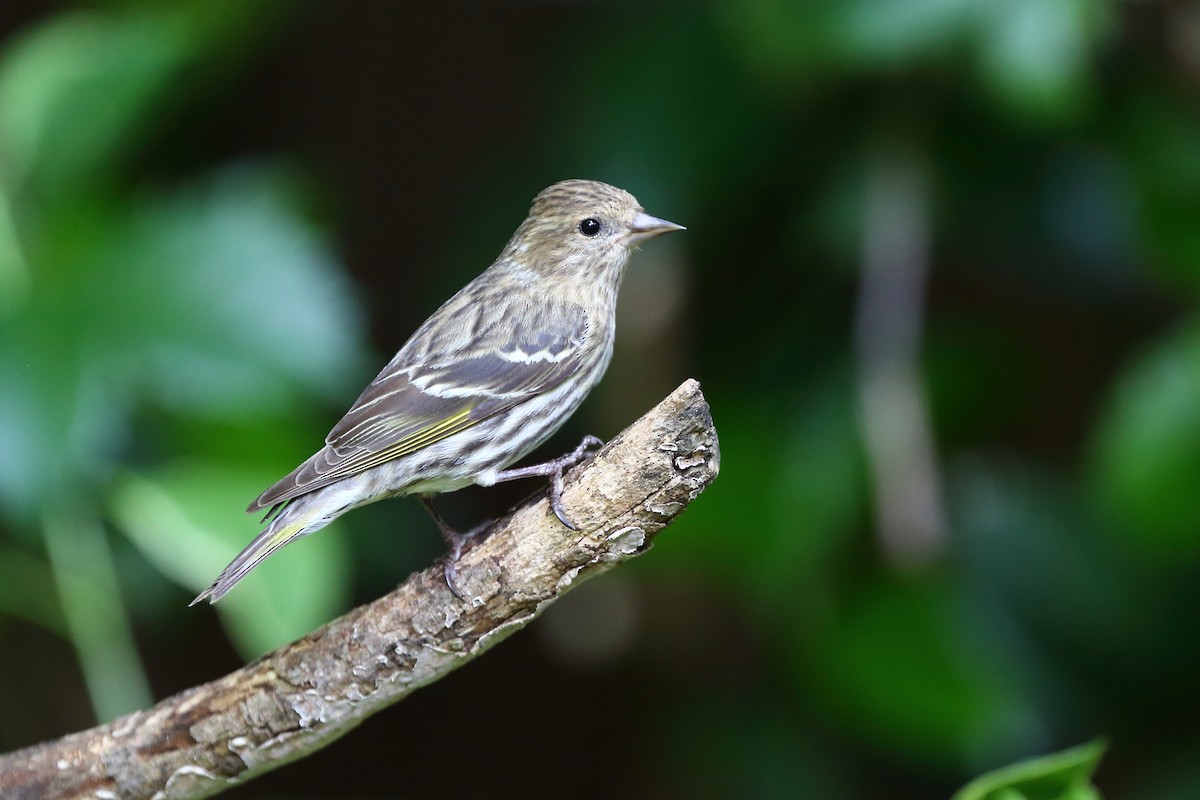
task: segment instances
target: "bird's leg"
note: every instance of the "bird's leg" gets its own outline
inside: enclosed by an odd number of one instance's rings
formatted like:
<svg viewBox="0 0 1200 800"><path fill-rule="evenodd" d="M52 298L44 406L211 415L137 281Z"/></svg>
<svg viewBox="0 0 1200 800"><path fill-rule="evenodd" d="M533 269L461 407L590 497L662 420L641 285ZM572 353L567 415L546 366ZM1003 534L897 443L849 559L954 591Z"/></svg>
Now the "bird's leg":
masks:
<svg viewBox="0 0 1200 800"><path fill-rule="evenodd" d="M568 518L562 504L562 494L564 486L564 473L585 460L592 455L592 451L604 443L595 436L587 435L574 450L548 462L519 468L500 471L495 478L495 482L502 482L530 477L547 476L551 477L550 501L553 511L562 524L573 531L580 529Z"/></svg>
<svg viewBox="0 0 1200 800"><path fill-rule="evenodd" d="M444 569L444 577L450 591L460 600L466 601L457 584L457 562L467 544L483 526L464 533L457 531L446 522L435 507L430 496L419 494L418 498L422 505L430 515L442 534L449 548L447 559Z"/></svg>

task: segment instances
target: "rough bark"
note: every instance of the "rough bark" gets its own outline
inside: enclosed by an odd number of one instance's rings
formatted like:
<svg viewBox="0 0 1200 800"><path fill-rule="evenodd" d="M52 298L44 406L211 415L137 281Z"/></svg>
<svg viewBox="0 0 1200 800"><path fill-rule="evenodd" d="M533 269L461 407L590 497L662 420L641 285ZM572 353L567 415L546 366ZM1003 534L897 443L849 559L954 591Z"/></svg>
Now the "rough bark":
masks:
<svg viewBox="0 0 1200 800"><path fill-rule="evenodd" d="M473 659L535 618L546 606L575 585L649 549L653 537L715 478L719 465L718 443L708 408L696 382L689 380L567 477L564 501L580 531L569 531L556 520L545 499L531 501L496 523L459 561L457 581L466 601L456 598L445 585L441 563L413 575L388 596L354 610L310 634L216 681L189 689L150 708L82 732L0 756L0 798L198 798L208 796L319 749L354 728L359 722Z"/></svg>

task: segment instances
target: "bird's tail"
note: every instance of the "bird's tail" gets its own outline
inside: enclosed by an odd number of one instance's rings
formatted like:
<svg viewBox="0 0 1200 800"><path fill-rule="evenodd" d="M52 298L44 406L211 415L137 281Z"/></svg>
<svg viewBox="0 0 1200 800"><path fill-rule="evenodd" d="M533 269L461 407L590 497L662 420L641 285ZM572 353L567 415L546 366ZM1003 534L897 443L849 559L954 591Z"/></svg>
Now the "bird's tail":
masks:
<svg viewBox="0 0 1200 800"><path fill-rule="evenodd" d="M206 599L212 604L219 600L251 571L277 550L292 541L316 531L328 523L329 518L314 518L305 497L291 502L270 523L219 575L212 585L199 594L189 605L194 605Z"/></svg>

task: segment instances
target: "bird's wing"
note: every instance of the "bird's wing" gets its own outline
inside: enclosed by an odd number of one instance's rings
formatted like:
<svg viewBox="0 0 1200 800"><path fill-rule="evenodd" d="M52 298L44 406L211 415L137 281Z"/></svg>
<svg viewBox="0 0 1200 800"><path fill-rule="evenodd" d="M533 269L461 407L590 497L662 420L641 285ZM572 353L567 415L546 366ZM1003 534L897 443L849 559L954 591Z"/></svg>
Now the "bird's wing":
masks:
<svg viewBox="0 0 1200 800"><path fill-rule="evenodd" d="M257 498L246 510L251 511L276 506L307 493L428 446L551 389L580 368L589 330L587 314L580 305L559 303L535 306L465 309L456 316L436 314L374 380L326 438L326 446ZM473 336L453 336L446 328L452 325L468 326Z"/></svg>

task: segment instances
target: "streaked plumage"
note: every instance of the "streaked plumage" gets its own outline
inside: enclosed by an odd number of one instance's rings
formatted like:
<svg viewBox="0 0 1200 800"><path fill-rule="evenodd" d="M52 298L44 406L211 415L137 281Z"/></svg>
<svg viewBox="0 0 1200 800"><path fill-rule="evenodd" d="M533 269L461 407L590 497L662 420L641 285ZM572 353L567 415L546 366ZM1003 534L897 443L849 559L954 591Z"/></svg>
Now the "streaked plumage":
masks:
<svg viewBox="0 0 1200 800"><path fill-rule="evenodd" d="M493 264L434 313L405 344L328 434L323 448L256 499L247 511L269 510L267 527L193 602L218 600L253 568L282 545L320 529L347 510L387 497L411 494L423 496L535 474L552 474L557 462L505 472L505 467L527 455L560 427L601 378L612 356L617 293L631 249L642 241L682 227L645 214L632 194L596 181L569 180L551 186L535 197L529 214ZM568 525L554 492L554 509Z"/></svg>

